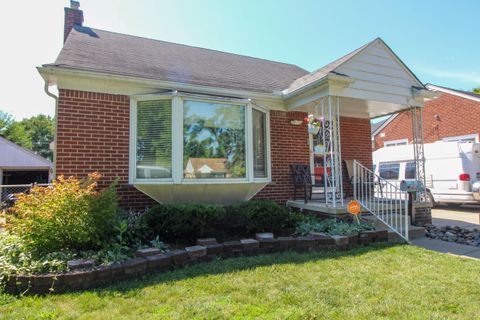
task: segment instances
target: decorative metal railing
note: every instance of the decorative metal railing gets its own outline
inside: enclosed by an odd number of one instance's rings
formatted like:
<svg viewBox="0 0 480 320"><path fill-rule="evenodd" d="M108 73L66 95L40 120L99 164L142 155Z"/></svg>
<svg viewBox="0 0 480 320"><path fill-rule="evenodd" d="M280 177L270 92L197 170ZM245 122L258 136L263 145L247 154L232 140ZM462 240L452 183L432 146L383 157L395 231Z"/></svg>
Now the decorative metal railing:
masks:
<svg viewBox="0 0 480 320"><path fill-rule="evenodd" d="M353 190L355 200L359 201L362 206L392 230L408 242L409 233L408 197L407 192L403 191L397 186L384 179L357 161L354 161Z"/></svg>

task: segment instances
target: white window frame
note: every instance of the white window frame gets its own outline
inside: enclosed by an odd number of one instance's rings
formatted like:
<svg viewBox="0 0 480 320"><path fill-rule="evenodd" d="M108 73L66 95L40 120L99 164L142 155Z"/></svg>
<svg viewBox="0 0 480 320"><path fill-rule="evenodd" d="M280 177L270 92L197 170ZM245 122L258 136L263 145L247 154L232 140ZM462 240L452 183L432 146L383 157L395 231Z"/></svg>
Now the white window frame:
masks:
<svg viewBox="0 0 480 320"><path fill-rule="evenodd" d="M174 94L163 94L159 95L143 95L130 97L130 124L129 159L129 184L173 184L175 177L174 163L175 158L174 141L176 141L174 124L178 111L174 104ZM148 101L150 100L173 100L171 105L172 109L172 157L171 161L172 173L172 178L158 178L154 179L144 178L136 178L137 164L137 103L141 101Z"/></svg>
<svg viewBox="0 0 480 320"><path fill-rule="evenodd" d="M408 146L408 139L404 138L406 139L402 139L394 140L384 141L384 147L395 146L397 146L400 142L403 146L404 142L406 146L407 144Z"/></svg>
<svg viewBox="0 0 480 320"><path fill-rule="evenodd" d="M270 113L264 108L260 106L253 104L249 104L250 108L249 113L250 114L249 129L248 129L250 136L249 143L249 147L246 149L250 149L251 159L251 163L250 170L251 174L250 181L257 182L267 182L267 183L271 181L271 154L270 147L271 149L270 142ZM265 127L266 134L265 138L266 160L266 177L262 177L256 178L254 176L253 151L253 138L252 115L252 110L254 109L261 112L265 114L266 118L265 119L266 122Z"/></svg>
<svg viewBox="0 0 480 320"><path fill-rule="evenodd" d="M198 184L221 184L244 183L271 183L270 116L268 110L252 103L250 100L225 98L191 94L185 94L175 92L167 94L154 94L130 96L130 126L129 157L129 184L187 184L191 185ZM245 130L246 176L243 178L213 178L189 179L183 177L183 121L184 113L183 108L185 100L236 105L240 105L245 107ZM150 179L136 177L137 129L137 102L141 101L156 100L172 99L172 178ZM254 178L253 157L252 110L255 109L265 114L266 118L266 123L265 127L266 133L266 152L267 164L266 169L267 173L266 177L258 178Z"/></svg>
<svg viewBox="0 0 480 320"><path fill-rule="evenodd" d="M476 143L480 142L479 139L479 135L477 134L467 134L469 135L465 135L448 137L443 138L442 141L449 142L457 141L461 141L467 139L474 139Z"/></svg>

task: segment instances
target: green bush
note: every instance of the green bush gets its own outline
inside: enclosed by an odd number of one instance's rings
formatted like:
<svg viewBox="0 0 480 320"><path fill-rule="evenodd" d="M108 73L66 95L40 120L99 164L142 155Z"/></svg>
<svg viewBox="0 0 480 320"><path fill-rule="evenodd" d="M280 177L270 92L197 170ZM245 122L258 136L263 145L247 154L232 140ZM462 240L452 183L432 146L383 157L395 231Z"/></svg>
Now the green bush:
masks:
<svg viewBox="0 0 480 320"><path fill-rule="evenodd" d="M67 270L67 266L66 261L73 258L73 254L68 252L59 252L51 253L38 257L33 257L25 242L20 236L8 233L9 232L0 232L0 283L1 283L12 274L25 274L49 272L61 272Z"/></svg>
<svg viewBox="0 0 480 320"><path fill-rule="evenodd" d="M361 231L368 230L373 230L374 226L369 223L363 221L359 224L355 222L351 223L343 221L338 221L335 219L326 219L322 220L318 218L310 216L311 217L305 217L297 223L296 233L303 236L309 234L309 232L313 232L324 233L330 235L347 235L356 234Z"/></svg>
<svg viewBox="0 0 480 320"><path fill-rule="evenodd" d="M168 242L192 242L201 237L215 237L220 240L239 237L251 237L257 232L273 232L277 234L287 234L294 231L298 216L290 213L283 207L272 201L259 200L245 202L225 207L216 205L190 204L163 204L155 206L146 212L143 218L148 230L146 239L151 239L158 235L161 240Z"/></svg>
<svg viewBox="0 0 480 320"><path fill-rule="evenodd" d="M290 213L286 208L271 200L253 200L233 205L226 208L226 221L233 221L239 226L238 230L240 231L241 235L250 236L258 232L272 232L278 234L286 234L294 231L296 223L298 220L298 215L294 213Z"/></svg>
<svg viewBox="0 0 480 320"><path fill-rule="evenodd" d="M116 182L108 188L100 191L97 190L97 184L101 176L95 173L82 180L71 177L67 179L60 177L52 183L52 187L43 187L39 186L33 187L29 194L21 194L7 217L7 225L9 232L22 238L27 248L34 254L42 255L54 252L68 250L75 251L97 249L104 247L116 233L114 228L117 217L117 196L115 190Z"/></svg>
<svg viewBox="0 0 480 320"><path fill-rule="evenodd" d="M144 220L149 229L148 236L151 239L158 235L161 240L168 242L190 242L194 241L198 238L211 236L215 236L215 227L220 219L225 215L225 210L222 206L214 205L188 204L160 204L153 207L145 213Z"/></svg>

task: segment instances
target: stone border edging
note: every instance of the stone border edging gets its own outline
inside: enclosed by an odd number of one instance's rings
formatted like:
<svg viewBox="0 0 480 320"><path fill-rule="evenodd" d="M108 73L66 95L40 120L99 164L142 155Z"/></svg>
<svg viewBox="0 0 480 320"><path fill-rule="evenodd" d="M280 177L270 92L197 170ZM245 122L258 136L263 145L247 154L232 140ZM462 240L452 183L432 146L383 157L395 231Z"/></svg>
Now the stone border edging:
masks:
<svg viewBox="0 0 480 320"><path fill-rule="evenodd" d="M357 235L343 236L314 235L294 237L270 237L263 237L257 234L256 239L244 239L217 243L214 238L198 239L197 245L171 251L164 253L151 254L154 250L145 250L145 255L137 252L137 257L119 263L104 267L100 267L90 270L81 270L58 274L32 275L12 275L5 283L5 292L13 294L40 294L59 293L91 289L112 284L119 281L139 278L145 275L163 272L194 263L211 261L217 256L225 258L266 254L291 250L298 252L330 250L348 250L355 247L368 245L374 242L381 242L388 241L388 232L385 230L363 231Z"/></svg>

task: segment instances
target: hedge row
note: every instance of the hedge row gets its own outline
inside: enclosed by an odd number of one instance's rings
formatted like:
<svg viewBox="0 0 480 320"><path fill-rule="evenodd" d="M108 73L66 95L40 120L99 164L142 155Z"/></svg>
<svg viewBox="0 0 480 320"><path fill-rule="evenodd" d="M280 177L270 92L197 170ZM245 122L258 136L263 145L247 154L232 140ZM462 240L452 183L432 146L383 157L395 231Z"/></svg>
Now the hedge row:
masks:
<svg viewBox="0 0 480 320"><path fill-rule="evenodd" d="M270 231L280 235L293 234L300 214L289 212L286 208L268 200L258 200L245 202L229 206L194 204L159 204L148 210L144 216L145 230L144 234L152 239L158 235L162 241L169 243L192 243L196 238L215 237L221 240L251 236L258 232Z"/></svg>

